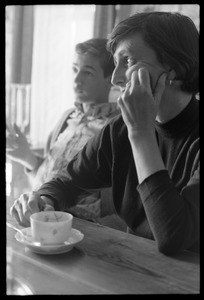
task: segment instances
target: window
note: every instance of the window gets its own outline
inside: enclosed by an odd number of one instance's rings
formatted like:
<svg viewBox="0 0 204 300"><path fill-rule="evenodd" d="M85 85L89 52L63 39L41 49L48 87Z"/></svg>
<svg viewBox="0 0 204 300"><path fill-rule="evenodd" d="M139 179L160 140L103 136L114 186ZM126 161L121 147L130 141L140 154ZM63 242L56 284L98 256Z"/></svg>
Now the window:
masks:
<svg viewBox="0 0 204 300"><path fill-rule="evenodd" d="M44 146L46 140L50 132L65 110L73 107L74 99L73 89L72 66L72 59L74 52L74 48L76 43L84 41L93 37L95 5L36 5L34 8L34 24L33 55L31 85L31 133L30 131L31 141L35 141L36 146Z"/></svg>

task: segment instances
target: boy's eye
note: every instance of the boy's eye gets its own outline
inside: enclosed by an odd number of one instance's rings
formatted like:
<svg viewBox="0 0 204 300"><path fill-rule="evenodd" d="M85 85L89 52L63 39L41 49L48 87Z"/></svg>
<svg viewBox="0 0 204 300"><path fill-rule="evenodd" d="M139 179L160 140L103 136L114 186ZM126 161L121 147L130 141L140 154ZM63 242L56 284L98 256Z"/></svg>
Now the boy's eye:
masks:
<svg viewBox="0 0 204 300"><path fill-rule="evenodd" d="M91 76L93 74L89 71L84 71L85 74L89 76Z"/></svg>

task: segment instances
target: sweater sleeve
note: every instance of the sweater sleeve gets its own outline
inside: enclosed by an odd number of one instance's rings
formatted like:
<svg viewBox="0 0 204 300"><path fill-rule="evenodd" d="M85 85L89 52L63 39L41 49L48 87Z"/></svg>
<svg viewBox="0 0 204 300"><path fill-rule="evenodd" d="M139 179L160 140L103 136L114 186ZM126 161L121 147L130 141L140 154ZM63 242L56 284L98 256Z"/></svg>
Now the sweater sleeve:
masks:
<svg viewBox="0 0 204 300"><path fill-rule="evenodd" d="M68 164L65 173L59 175L48 182L42 185L38 191L41 195L49 197L54 201L55 210L65 210L77 204L80 199L101 188L106 188L111 186L111 165L112 155L110 139L108 133L109 129L107 125L99 134L90 139L84 147ZM106 150L110 148L110 150L103 152L102 139L106 139Z"/></svg>
<svg viewBox="0 0 204 300"><path fill-rule="evenodd" d="M146 215L156 241L160 252L167 254L172 254L185 249L193 248L193 246L199 244L199 187L200 189L199 181L199 166L194 172L194 173L185 187L179 193L172 182L167 171L163 170L157 172L144 180L137 188L143 203Z"/></svg>

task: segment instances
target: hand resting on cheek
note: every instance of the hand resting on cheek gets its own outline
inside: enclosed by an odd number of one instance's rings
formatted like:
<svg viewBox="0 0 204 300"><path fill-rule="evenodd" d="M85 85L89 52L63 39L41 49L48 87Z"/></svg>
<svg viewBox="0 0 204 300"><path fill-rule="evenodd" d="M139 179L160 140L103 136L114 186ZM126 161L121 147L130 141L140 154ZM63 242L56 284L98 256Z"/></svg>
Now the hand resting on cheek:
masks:
<svg viewBox="0 0 204 300"><path fill-rule="evenodd" d="M168 74L168 72L162 68L156 65L146 62L141 61L130 67L126 72L126 77L128 82L131 81L131 77L133 72L136 71L138 72L140 68L143 68L147 70L149 74L150 84L151 89L153 96L155 93L155 92L158 82L160 78L163 74Z"/></svg>

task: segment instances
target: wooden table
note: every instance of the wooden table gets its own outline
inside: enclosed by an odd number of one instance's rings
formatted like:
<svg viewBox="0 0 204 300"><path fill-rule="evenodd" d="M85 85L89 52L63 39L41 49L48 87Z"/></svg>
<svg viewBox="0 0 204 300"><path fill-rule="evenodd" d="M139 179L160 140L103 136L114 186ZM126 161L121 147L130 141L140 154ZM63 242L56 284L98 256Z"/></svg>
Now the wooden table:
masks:
<svg viewBox="0 0 204 300"><path fill-rule="evenodd" d="M176 294L196 294L200 293L199 271L199 255L188 252L183 253L173 257L166 256L158 252L155 242L113 229L79 219L74 218L73 227L84 233L85 238L69 252L56 255L42 255L34 253L27 249L15 239L15 231L7 227L7 245L13 248L13 257L14 271L19 277L27 282L35 294ZM7 216L8 221L16 224L15 220Z"/></svg>

